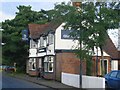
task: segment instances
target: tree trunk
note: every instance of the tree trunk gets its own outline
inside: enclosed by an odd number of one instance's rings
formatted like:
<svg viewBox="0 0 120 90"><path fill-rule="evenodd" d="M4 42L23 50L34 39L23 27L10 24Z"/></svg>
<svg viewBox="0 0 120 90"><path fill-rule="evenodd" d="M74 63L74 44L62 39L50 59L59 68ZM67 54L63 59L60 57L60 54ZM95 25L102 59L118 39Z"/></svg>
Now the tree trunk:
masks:
<svg viewBox="0 0 120 90"><path fill-rule="evenodd" d="M101 73L103 77L105 73L105 69L104 60L103 50L101 46L100 45L101 55L101 59L102 57L101 62L102 66L101 69Z"/></svg>

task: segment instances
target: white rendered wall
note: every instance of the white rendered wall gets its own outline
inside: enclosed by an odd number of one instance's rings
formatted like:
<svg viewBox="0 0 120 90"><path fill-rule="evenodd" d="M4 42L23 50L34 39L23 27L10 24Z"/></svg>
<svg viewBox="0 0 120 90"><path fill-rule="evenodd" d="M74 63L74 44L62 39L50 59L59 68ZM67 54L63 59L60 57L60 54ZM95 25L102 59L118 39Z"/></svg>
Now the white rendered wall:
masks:
<svg viewBox="0 0 120 90"><path fill-rule="evenodd" d="M55 49L67 49L65 50L73 49L74 46L77 46L77 41L73 41L72 39L61 39L61 30L63 30L63 26L66 25L64 23L62 24L56 29L55 36Z"/></svg>
<svg viewBox="0 0 120 90"><path fill-rule="evenodd" d="M40 52L42 53L37 53L37 57L42 57L46 55L46 52Z"/></svg>
<svg viewBox="0 0 120 90"><path fill-rule="evenodd" d="M97 56L101 56L101 51L99 47L98 49L98 53L96 48L95 47L94 50L95 51L93 56ZM103 56L111 56L109 55L104 51L103 52ZM97 54L98 54L99 55L97 55Z"/></svg>
<svg viewBox="0 0 120 90"><path fill-rule="evenodd" d="M62 76L61 80L62 78L62 83L67 85L79 88L79 84L80 86L79 81L79 75L75 74L71 74L65 73L62 72Z"/></svg>
<svg viewBox="0 0 120 90"><path fill-rule="evenodd" d="M37 57L37 53L36 55L37 52L37 49L29 49L29 57Z"/></svg>
<svg viewBox="0 0 120 90"><path fill-rule="evenodd" d="M54 44L52 44L48 46L47 49L47 55L55 55L54 50Z"/></svg>
<svg viewBox="0 0 120 90"><path fill-rule="evenodd" d="M88 76L84 76L86 75L82 76L82 88L105 88L105 79L100 77ZM62 71L62 76L61 80L62 78L62 83L67 85L75 87L80 88L80 83L79 85L80 78L79 80L79 75L75 74L63 73Z"/></svg>
<svg viewBox="0 0 120 90"><path fill-rule="evenodd" d="M118 70L118 61L116 60L112 60L111 63L111 70Z"/></svg>

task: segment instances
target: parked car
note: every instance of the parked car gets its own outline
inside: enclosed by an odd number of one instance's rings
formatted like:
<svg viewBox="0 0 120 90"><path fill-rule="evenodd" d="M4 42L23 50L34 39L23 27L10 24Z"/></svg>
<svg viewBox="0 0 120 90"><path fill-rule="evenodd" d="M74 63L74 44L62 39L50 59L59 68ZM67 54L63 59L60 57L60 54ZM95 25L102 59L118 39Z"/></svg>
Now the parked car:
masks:
<svg viewBox="0 0 120 90"><path fill-rule="evenodd" d="M13 66L7 66L5 69L5 71L11 72L15 72L16 70L17 69Z"/></svg>
<svg viewBox="0 0 120 90"><path fill-rule="evenodd" d="M117 88L118 89L119 88L120 90L120 70L114 70L105 75L105 83L107 88Z"/></svg>
<svg viewBox="0 0 120 90"><path fill-rule="evenodd" d="M3 70L4 71L7 66L5 65L0 65L0 70Z"/></svg>

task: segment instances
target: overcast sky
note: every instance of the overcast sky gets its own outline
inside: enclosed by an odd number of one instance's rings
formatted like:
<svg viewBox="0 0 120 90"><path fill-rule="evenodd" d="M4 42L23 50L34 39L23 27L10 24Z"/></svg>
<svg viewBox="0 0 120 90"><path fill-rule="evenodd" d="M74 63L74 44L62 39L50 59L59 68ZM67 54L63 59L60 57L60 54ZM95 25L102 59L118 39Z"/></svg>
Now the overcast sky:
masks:
<svg viewBox="0 0 120 90"><path fill-rule="evenodd" d="M54 4L57 2L63 2L63 1L67 2L71 0L43 0L45 1L41 0L0 0L0 22L1 22L7 19L13 19L15 17L15 13L18 11L17 8L19 5L23 5L28 6L28 5L32 6L32 10L39 11L42 9L47 10L53 9L54 8Z"/></svg>

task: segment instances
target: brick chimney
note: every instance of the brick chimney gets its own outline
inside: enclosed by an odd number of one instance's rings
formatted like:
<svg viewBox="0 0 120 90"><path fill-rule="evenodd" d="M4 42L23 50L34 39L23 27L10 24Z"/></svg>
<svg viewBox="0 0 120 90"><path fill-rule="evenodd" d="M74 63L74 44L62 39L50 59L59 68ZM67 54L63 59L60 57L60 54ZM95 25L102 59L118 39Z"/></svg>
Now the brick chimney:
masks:
<svg viewBox="0 0 120 90"><path fill-rule="evenodd" d="M80 7L81 3L81 2L75 0L71 0L73 6Z"/></svg>

